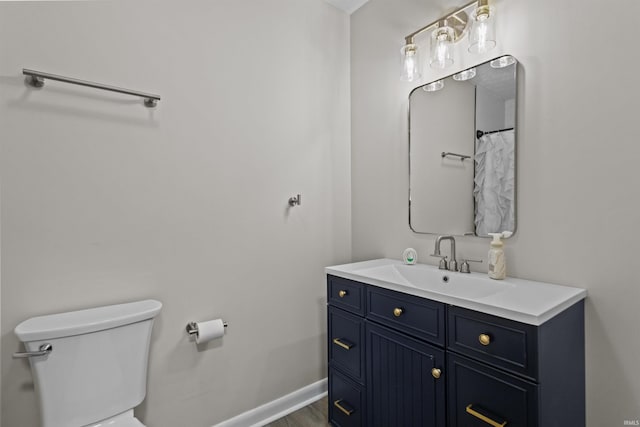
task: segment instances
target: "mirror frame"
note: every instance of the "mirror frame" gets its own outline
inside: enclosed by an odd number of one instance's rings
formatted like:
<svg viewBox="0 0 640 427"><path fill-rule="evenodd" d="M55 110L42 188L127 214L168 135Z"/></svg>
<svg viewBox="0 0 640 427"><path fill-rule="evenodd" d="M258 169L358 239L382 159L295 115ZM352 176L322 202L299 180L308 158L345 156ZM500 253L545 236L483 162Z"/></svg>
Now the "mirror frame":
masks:
<svg viewBox="0 0 640 427"><path fill-rule="evenodd" d="M432 235L436 236L441 235L450 235L456 237L467 237L492 238L488 235L478 235L475 231L475 226L473 232L461 234L454 234L443 232L418 231L414 229L411 221L412 217L411 212L411 111L411 95L416 91L432 83L450 78L459 73L465 70L483 65L502 57L509 56L515 59L515 83L516 95L514 105L515 110L514 115L514 194L513 198L514 210L514 225L511 236L505 238L512 238L518 229L518 171L517 165L518 163L518 130L519 126L518 119L518 108L519 74L520 62L515 56L505 53L488 60L465 68L443 77L420 85L411 90L408 97L407 120L408 126L407 131L408 153L408 224L411 231L417 234ZM474 156L475 154L475 140L474 142ZM474 212L476 203L474 199Z"/></svg>

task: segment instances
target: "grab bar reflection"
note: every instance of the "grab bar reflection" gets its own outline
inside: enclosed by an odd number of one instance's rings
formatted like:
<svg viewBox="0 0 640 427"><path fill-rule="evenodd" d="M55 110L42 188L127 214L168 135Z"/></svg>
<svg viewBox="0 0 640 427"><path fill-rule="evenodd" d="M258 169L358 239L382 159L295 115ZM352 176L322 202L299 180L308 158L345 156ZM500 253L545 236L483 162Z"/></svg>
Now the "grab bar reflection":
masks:
<svg viewBox="0 0 640 427"><path fill-rule="evenodd" d="M466 159L470 159L471 157L472 156L465 155L449 152L442 152L441 155L442 158L449 157L449 156L453 157L457 157L460 158L461 161L464 161Z"/></svg>

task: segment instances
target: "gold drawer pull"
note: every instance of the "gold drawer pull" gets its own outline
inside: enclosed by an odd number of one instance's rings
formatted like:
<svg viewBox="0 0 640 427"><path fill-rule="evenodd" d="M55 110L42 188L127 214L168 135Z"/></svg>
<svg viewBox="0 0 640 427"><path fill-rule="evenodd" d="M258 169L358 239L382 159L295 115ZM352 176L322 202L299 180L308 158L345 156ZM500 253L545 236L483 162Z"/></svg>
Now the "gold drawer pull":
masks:
<svg viewBox="0 0 640 427"><path fill-rule="evenodd" d="M345 290L340 290L338 293L338 294L340 298L344 298L349 293Z"/></svg>
<svg viewBox="0 0 640 427"><path fill-rule="evenodd" d="M475 417L494 427L504 427L507 425L507 421L502 420L498 421L492 420L494 419L489 418L487 411L473 409L470 403L466 408L466 412ZM479 411L485 412L485 414L478 412Z"/></svg>
<svg viewBox="0 0 640 427"><path fill-rule="evenodd" d="M346 343L340 340L342 339L339 338L334 338L333 341L333 343L347 350L350 350L354 345L350 343Z"/></svg>
<svg viewBox="0 0 640 427"><path fill-rule="evenodd" d="M486 334L482 333L484 334L480 334L478 338L479 342L484 346L488 346L491 342L491 338L490 335Z"/></svg>
<svg viewBox="0 0 640 427"><path fill-rule="evenodd" d="M350 416L354 411L355 410L346 408L340 404L344 401L341 399L338 400L334 401L334 406L338 408L341 411L348 416Z"/></svg>
<svg viewBox="0 0 640 427"><path fill-rule="evenodd" d="M431 371L432 376L436 379L438 379L440 378L442 373L440 369L436 368L433 368Z"/></svg>
<svg viewBox="0 0 640 427"><path fill-rule="evenodd" d="M396 317L400 317L403 313L403 309L401 308L395 308L393 311L394 316Z"/></svg>

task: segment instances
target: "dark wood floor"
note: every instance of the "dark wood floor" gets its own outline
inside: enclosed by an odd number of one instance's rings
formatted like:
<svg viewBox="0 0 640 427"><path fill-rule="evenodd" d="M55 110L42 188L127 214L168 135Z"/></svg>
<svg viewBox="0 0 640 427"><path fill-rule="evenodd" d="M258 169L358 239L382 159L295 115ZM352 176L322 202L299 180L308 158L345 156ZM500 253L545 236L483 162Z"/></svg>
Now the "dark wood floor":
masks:
<svg viewBox="0 0 640 427"><path fill-rule="evenodd" d="M327 404L327 398L325 397L305 407L271 423L264 427L324 427L328 426Z"/></svg>

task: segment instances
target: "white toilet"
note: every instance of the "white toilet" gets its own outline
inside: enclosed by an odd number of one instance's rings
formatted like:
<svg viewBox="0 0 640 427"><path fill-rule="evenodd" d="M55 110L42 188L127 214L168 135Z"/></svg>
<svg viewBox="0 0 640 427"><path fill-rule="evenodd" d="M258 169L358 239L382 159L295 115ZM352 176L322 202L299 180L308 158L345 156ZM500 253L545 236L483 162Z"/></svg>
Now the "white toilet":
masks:
<svg viewBox="0 0 640 427"><path fill-rule="evenodd" d="M133 414L133 409L145 399L149 345L154 318L160 311L162 304L154 299L32 318L19 324L14 332L25 345L26 353L17 353L13 357L29 357L35 385L39 398L43 427L145 427Z"/></svg>

